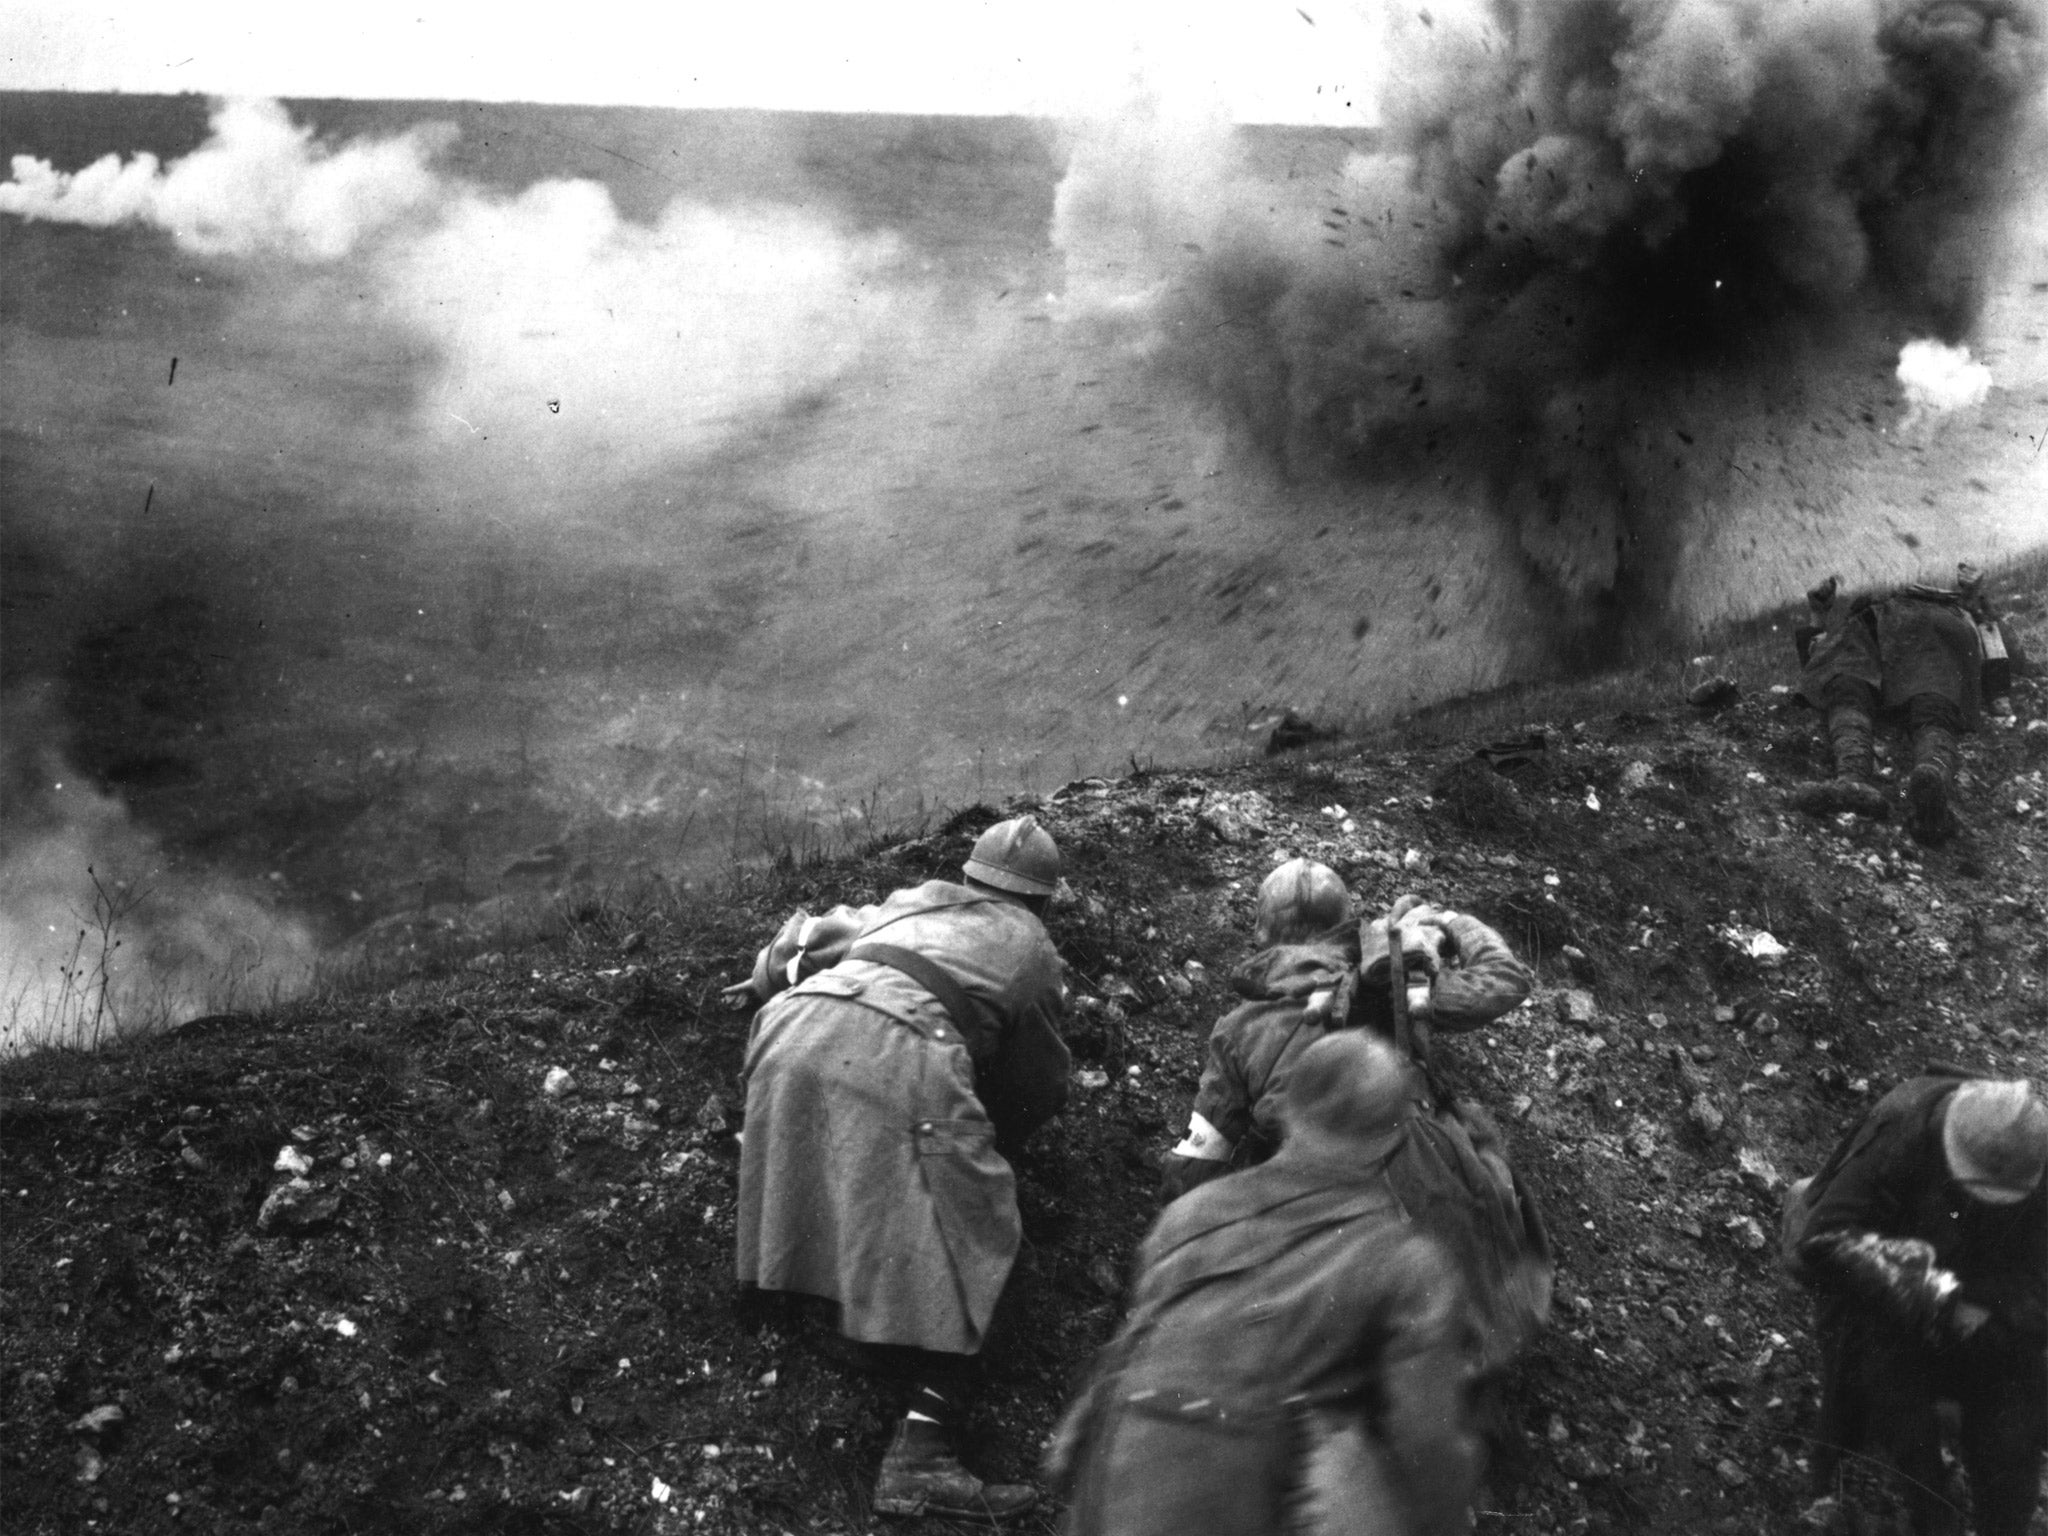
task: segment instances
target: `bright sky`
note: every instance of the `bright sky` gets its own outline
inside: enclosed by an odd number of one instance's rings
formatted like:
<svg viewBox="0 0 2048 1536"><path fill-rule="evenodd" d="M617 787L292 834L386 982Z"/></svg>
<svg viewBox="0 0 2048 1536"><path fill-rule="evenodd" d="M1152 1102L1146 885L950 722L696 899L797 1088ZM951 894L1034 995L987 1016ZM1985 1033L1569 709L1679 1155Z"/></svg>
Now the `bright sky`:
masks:
<svg viewBox="0 0 2048 1536"><path fill-rule="evenodd" d="M545 6L472 0L352 0L296 6L271 0L8 0L0 14L0 89L67 89L255 95L517 100L662 106L1064 115L1114 112L1141 85L1170 103L1225 109L1240 122L1370 123L1378 57L1376 0L994 0L739 0L715 6L692 0L666 7L641 0L577 0Z"/></svg>

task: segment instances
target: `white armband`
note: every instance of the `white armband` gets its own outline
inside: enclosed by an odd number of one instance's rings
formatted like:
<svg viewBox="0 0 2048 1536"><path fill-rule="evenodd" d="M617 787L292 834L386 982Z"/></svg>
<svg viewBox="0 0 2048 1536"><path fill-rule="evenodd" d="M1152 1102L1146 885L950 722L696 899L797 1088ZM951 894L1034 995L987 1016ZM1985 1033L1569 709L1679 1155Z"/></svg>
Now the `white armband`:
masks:
<svg viewBox="0 0 2048 1536"><path fill-rule="evenodd" d="M789 984L793 986L802 980L801 965L807 954L809 944L815 936L817 926L820 920L817 916L809 916L798 931L798 948L787 963L785 973Z"/></svg>
<svg viewBox="0 0 2048 1536"><path fill-rule="evenodd" d="M1228 1161L1234 1150L1234 1143L1219 1131L1198 1112L1190 1115L1188 1136L1172 1149L1172 1155L1205 1161Z"/></svg>

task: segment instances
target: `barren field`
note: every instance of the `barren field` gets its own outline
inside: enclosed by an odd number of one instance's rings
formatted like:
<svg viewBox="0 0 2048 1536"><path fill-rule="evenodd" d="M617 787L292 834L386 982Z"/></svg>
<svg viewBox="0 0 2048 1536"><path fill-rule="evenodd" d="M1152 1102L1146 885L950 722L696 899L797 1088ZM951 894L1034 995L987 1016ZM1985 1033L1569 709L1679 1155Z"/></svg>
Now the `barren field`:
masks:
<svg viewBox="0 0 2048 1536"><path fill-rule="evenodd" d="M1557 1234L1559 1289L1554 1325L1512 1387L1478 1531L1783 1533L1801 1511L1816 1362L1803 1301L1777 1269L1777 1200L1877 1093L1930 1058L2035 1077L2048 1071L2048 702L2037 679L2021 689L2019 718L1968 743L1962 838L1930 853L1892 827L1788 818L1779 798L1823 768L1811 717L1772 689L1790 647L1769 636L1713 663L1741 680L1743 701L1711 715L1676 702L1672 672L1520 693L1431 716L1359 748L1229 770L1074 781L1030 802L1062 842L1071 889L1049 918L1075 993L1076 1099L1018 1164L1026 1238L972 1452L993 1473L1030 1476L1041 1437L1118 1315L1129 1256L1150 1215L1156 1156L1179 1134L1263 872L1288 853L1325 858L1375 907L1414 885L1497 924L1540 972L1533 999L1490 1030L1439 1044L1450 1078L1498 1112ZM0 1065L0 1158L7 1218L0 1258L0 1440L11 1532L789 1532L879 1530L864 1501L896 1407L888 1388L843 1374L800 1327L736 1310L730 1291L739 1064L748 1018L717 997L792 907L859 900L954 867L997 807L974 807L920 838L747 874L707 894L565 907L551 941L448 957L363 995L208 1021L92 1054L47 1050ZM298 1210L260 1219L285 1151L309 1167ZM1534 731L1543 743L1503 775L1472 748ZM2036 584L2017 605L2031 646L2048 645L2048 595ZM1785 946L1781 963L1751 958L1754 929ZM1873 1522L1887 1511L1879 1485L1856 1482ZM542 1091L557 1066L576 1086Z"/></svg>
<svg viewBox="0 0 2048 1536"><path fill-rule="evenodd" d="M274 983L304 956L382 920L544 899L567 884L684 876L785 844L822 848L939 805L1033 789L1120 765L1230 760L1284 707L1345 727L1507 680L1692 647L1711 624L1779 603L1827 568L1856 580L1933 572L2038 545L2048 482L2048 251L2022 221L1978 330L1996 385L1979 405L1914 424L1892 371L1906 333L1855 318L1768 367L1710 358L1629 427L1639 521L1669 576L1621 613L1601 605L1599 535L1512 511L1455 423L1427 462L1276 456L1161 360L1159 337L1128 322L1139 280L1182 281L1110 238L1054 240L1061 189L1085 181L1077 131L1024 122L813 118L424 104L296 103L290 120L319 133L298 169L427 123L453 124L418 152L435 232L319 256L275 233L187 236L0 217L0 359L19 387L0 404L5 699L14 859L112 870L165 905L275 914L268 959L191 961ZM188 156L208 138L200 99L12 98L0 105L0 147L76 170L103 152ZM1232 185L1263 189L1277 223L1330 218L1368 136L1272 129L1239 132ZM17 880L48 894L16 931L61 928L81 899L75 872ZM705 312L673 298L728 258L765 274ZM1445 300L1403 290L1398 328L1426 328Z"/></svg>

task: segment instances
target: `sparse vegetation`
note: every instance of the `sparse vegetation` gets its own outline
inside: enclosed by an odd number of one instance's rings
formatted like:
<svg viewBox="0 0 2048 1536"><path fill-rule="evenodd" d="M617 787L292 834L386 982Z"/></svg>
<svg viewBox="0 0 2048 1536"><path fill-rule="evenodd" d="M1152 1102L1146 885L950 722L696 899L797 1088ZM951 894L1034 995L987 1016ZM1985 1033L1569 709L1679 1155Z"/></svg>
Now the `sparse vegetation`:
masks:
<svg viewBox="0 0 2048 1536"><path fill-rule="evenodd" d="M0 1140L9 1236L0 1256L0 1417L10 1530L377 1531L811 1531L870 1529L864 1494L894 1407L888 1388L840 1373L798 1319L736 1311L728 1290L738 1066L748 1018L717 997L790 908L873 898L953 867L996 807L973 807L835 852L791 842L710 882L571 882L564 898L479 909L474 933L430 929L311 999L89 1050L43 1048L0 1066ZM976 1431L975 1456L995 1474L1024 1476L1078 1369L1115 1322L1130 1249L1150 1217L1156 1155L1178 1131L1261 875L1284 852L1325 857L1373 904L1416 886L1496 922L1541 972L1532 1004L1490 1032L1442 1042L1448 1075L1495 1111L1549 1209L1561 1259L1557 1324L1514 1385L1479 1532L1778 1532L1799 1509L1814 1360L1802 1304L1780 1281L1771 1240L1778 1192L1882 1086L1932 1055L2039 1077L2048 1066L2048 787L2040 686L2025 689L2021 719L1971 742L1963 840L1930 854L1892 828L1794 820L1779 797L1809 771L1810 719L1767 687L1783 670L1734 657L1746 698L1715 713L1676 703L1674 671L1495 699L1468 716L1284 759L1073 782L1037 803L1065 849L1072 892L1049 916L1077 1001L1069 1032L1082 1076L1071 1109L1018 1164L1027 1243ZM285 1146L309 1162L310 1219L262 1218ZM1539 729L1534 762L1488 767L1471 749ZM1790 951L1771 966L1729 935L1763 927ZM127 1415L117 1438L71 1427L109 1404ZM1593 998L1592 1023L1567 1018L1568 991Z"/></svg>

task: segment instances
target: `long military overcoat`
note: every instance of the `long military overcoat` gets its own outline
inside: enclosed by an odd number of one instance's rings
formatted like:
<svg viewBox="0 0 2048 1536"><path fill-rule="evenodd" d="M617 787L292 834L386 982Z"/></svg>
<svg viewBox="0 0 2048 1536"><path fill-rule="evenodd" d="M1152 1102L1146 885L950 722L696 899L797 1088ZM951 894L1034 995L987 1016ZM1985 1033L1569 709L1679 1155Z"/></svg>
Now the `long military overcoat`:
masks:
<svg viewBox="0 0 2048 1536"><path fill-rule="evenodd" d="M738 1215L738 1274L743 1283L826 1298L840 1305L840 1331L856 1340L960 1353L977 1352L1016 1255L1020 1234L1012 1169L997 1147L998 1135L1018 1140L1064 1105L1070 1060L1057 1028L1066 1007L1059 960L1039 920L1020 904L935 880L894 894L879 905L795 917L756 960L755 991L772 997L756 1016L748 1047ZM938 965L968 996L972 1017L955 1020L923 986L889 964L845 956L868 941L898 945Z"/></svg>
<svg viewBox="0 0 2048 1536"><path fill-rule="evenodd" d="M1478 1459L1463 1414L1474 1354L1460 1276L1439 1245L1407 1220L1380 1170L1399 1138L1384 1134L1330 1158L1309 1157L1290 1146L1265 1165L1201 1187L1166 1209L1142 1246L1130 1315L1056 1435L1050 1471L1070 1502L1067 1530L1076 1536L1266 1536L1272 1533L1372 1532L1398 1536L1463 1532Z"/></svg>

